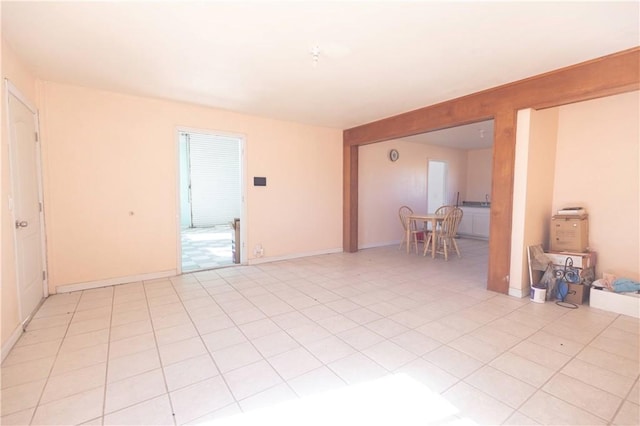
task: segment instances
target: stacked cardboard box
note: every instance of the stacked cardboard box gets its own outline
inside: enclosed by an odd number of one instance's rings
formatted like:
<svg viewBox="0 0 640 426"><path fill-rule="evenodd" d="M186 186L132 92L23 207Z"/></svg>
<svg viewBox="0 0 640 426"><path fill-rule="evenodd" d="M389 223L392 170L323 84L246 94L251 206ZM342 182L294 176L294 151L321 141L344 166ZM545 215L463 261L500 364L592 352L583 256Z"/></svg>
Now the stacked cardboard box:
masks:
<svg viewBox="0 0 640 426"><path fill-rule="evenodd" d="M576 215L572 215L560 214L552 216L550 230L550 251L562 251L585 252L588 248L588 214Z"/></svg>

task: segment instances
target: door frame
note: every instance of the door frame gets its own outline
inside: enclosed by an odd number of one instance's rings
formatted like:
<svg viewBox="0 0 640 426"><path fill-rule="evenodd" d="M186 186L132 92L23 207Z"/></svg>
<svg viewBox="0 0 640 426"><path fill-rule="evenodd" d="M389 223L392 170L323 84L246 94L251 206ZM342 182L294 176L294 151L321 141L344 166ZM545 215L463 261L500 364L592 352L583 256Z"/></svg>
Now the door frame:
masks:
<svg viewBox="0 0 640 426"><path fill-rule="evenodd" d="M5 87L4 94L5 100L7 124L9 135L8 145L9 163L9 173L11 194L9 197L9 209L11 213L11 222L14 223L17 219L14 204L14 200L16 192L16 178L15 173L17 169L14 156L14 145L10 127L11 113L10 109L9 96L13 96L25 106L33 115L35 128L37 133L36 154L35 158L37 175L37 189L39 202L42 207L39 212L40 224L40 230L39 228L43 277L43 299L49 296L48 280L49 280L47 256L46 243L46 228L44 212L44 198L42 164L42 138L40 130L39 114L37 109L33 103L9 80L4 78ZM18 241L16 228L12 227L12 233L14 253L14 266L16 273L16 282L18 301L18 311L20 322L23 326L30 320L32 315L38 307L32 312L22 312L21 291L19 281L19 264Z"/></svg>
<svg viewBox="0 0 640 426"><path fill-rule="evenodd" d="M176 221L177 243L177 273L182 275L182 255L181 232L181 223L180 216L181 208L180 185L180 170L181 166L180 157L180 133L197 133L236 138L240 141L240 163L241 167L240 176L241 193L240 234L240 264L244 266L247 262L246 249L247 221L247 181L246 176L247 166L246 143L246 135L237 133L223 131L182 126L177 126L175 130L175 150L176 156L175 163L177 167L175 175L176 181Z"/></svg>

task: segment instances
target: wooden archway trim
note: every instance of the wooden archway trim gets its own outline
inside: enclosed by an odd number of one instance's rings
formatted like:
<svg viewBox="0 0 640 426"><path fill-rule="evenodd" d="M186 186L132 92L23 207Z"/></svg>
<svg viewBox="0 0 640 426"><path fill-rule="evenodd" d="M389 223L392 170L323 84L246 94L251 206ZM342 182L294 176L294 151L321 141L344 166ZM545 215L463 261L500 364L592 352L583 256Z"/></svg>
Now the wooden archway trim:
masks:
<svg viewBox="0 0 640 426"><path fill-rule="evenodd" d="M345 130L343 134L344 155L343 192L343 245L346 252L358 251L358 146L399 138L488 119L494 119L494 153L492 175L492 192L491 227L489 245L489 269L486 288L507 294L511 247L511 223L512 213L516 115L519 109L529 108L540 109L632 91L640 89L640 46L624 51L501 86Z"/></svg>

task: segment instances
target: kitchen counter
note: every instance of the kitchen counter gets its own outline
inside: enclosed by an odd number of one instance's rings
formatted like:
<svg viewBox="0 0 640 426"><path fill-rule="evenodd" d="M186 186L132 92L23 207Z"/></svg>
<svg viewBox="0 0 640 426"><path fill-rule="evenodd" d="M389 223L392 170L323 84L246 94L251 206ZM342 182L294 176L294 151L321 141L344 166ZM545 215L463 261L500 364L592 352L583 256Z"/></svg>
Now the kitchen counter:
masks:
<svg viewBox="0 0 640 426"><path fill-rule="evenodd" d="M461 206L459 207L473 207L488 208L492 207L490 202L476 201L463 201Z"/></svg>
<svg viewBox="0 0 640 426"><path fill-rule="evenodd" d="M460 207L463 211L463 217L458 229L458 234L461 236L483 239L489 239L490 221L490 204L488 205L468 206L464 205Z"/></svg>

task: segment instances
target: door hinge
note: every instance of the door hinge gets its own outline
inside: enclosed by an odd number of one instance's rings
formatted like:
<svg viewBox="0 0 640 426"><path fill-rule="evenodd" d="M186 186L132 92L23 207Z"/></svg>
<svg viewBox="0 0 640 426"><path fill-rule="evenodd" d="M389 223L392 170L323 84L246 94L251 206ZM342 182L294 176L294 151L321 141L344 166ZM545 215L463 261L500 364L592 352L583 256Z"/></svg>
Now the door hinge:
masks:
<svg viewBox="0 0 640 426"><path fill-rule="evenodd" d="M39 211L41 212L43 211L43 207L41 202L39 202Z"/></svg>
<svg viewBox="0 0 640 426"><path fill-rule="evenodd" d="M46 280L46 271L42 271L42 277L43 281Z"/></svg>
<svg viewBox="0 0 640 426"><path fill-rule="evenodd" d="M39 142L39 137L38 132L35 132L35 142Z"/></svg>

